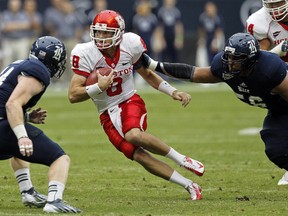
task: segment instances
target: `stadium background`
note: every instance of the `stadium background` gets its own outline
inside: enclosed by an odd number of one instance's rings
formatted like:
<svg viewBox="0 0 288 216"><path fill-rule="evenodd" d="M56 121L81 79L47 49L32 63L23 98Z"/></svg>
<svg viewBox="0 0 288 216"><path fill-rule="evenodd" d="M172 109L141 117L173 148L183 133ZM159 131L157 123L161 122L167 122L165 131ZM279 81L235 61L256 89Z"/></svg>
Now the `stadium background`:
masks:
<svg viewBox="0 0 288 216"><path fill-rule="evenodd" d="M184 24L185 30L185 45L183 50L181 54L181 59L183 62L195 64L195 57L197 34L197 28L198 18L201 12L203 11L204 5L208 0L178 0L177 6L182 13L182 19ZM250 12L257 1L258 0L213 0L218 7L218 12L223 18L225 26L225 34L226 38L233 34L233 33L243 31L244 28L240 13L242 5L246 2L247 8L242 10L244 19ZM134 12L134 8L135 0L108 0L109 9L112 9L118 11L122 14L126 21L127 30L129 30L129 24ZM86 8L90 6L92 9L92 0L72 0L73 4L75 5L79 12L87 10ZM38 9L42 14L46 8L50 6L50 0L37 0L38 4ZM6 9L7 0L0 0L0 12ZM161 0L157 1L161 3Z"/></svg>
<svg viewBox="0 0 288 216"><path fill-rule="evenodd" d="M74 205L83 209L86 215L175 215L199 215L228 216L251 215L255 216L272 215L287 215L287 187L277 187L277 181L283 175L283 171L279 169L268 160L264 153L264 146L258 134L247 134L247 128L257 129L261 127L266 110L248 106L238 101L232 93L222 86L215 88L205 88L189 84L181 87L189 91L193 97L192 102L187 109L179 109L179 104L170 102L169 98L156 91L146 92L141 95L147 103L149 114L149 130L163 139L176 149L200 159L207 167L205 177L194 179L204 188L203 200L199 202L188 203L186 191L147 173L140 167L123 158L109 143L95 115L95 109L93 103L83 103L71 105L67 99L67 92L48 92L39 105L50 111L46 124L39 126L59 143L72 158L72 163L69 180L65 194L65 200ZM0 165L0 190L2 195L0 205L0 215L41 215L42 209L23 208L17 184L7 161L2 161ZM182 13L185 30L185 48L183 54L183 61L193 62L195 58L197 21L206 1L202 0L178 0L178 6ZM225 22L225 37L243 30L240 13L243 4L248 1L252 4L260 0L214 0ZM31 174L33 179L33 183L41 193L47 192L46 169L41 166L32 164ZM132 16L134 0L108 0L109 8L120 11L128 23ZM50 0L38 0L39 9L42 13L50 4ZM6 8L7 0L0 0L0 12ZM91 0L72 0L79 5Z"/></svg>

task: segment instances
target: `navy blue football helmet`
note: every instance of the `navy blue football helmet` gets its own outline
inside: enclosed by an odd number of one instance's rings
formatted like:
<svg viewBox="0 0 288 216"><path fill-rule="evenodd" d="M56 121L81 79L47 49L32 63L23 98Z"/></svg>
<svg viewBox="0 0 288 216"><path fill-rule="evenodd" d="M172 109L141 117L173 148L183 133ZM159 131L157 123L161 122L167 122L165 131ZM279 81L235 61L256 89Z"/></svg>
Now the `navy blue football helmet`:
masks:
<svg viewBox="0 0 288 216"><path fill-rule="evenodd" d="M237 33L233 35L227 40L227 41L225 45L224 50L222 57L222 61L224 70L224 72L228 74L235 75L242 73L246 73L252 71L257 60L259 55L259 50L260 50L258 41L250 34L248 33Z"/></svg>
<svg viewBox="0 0 288 216"><path fill-rule="evenodd" d="M66 51L65 46L61 41L54 37L50 36L39 37L32 45L32 48L31 48L29 57L35 57L43 63L48 69L50 73L50 77L60 78L64 72L66 68Z"/></svg>

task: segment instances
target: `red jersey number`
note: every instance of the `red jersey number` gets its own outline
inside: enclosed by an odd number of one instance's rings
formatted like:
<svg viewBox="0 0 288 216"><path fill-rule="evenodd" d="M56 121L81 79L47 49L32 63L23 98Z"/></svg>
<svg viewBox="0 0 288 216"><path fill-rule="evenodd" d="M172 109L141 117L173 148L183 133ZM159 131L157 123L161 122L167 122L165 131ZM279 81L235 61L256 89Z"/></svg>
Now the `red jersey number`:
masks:
<svg viewBox="0 0 288 216"><path fill-rule="evenodd" d="M108 96L110 96L110 97L118 95L122 93L122 80L123 82L122 78L118 77L114 78L113 82L110 87L106 90Z"/></svg>
<svg viewBox="0 0 288 216"><path fill-rule="evenodd" d="M254 24L250 24L247 29L248 32L252 35L253 35L253 32Z"/></svg>
<svg viewBox="0 0 288 216"><path fill-rule="evenodd" d="M72 59L72 64L73 68L79 68L79 64L80 58L81 57L77 56L74 55Z"/></svg>

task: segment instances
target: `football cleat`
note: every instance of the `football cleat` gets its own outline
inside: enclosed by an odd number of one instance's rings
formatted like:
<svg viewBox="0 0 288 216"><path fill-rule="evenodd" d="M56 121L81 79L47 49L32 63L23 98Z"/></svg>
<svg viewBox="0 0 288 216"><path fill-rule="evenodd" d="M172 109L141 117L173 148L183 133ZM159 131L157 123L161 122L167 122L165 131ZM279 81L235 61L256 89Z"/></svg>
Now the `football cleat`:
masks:
<svg viewBox="0 0 288 216"><path fill-rule="evenodd" d="M22 203L26 206L33 207L41 208L45 205L47 200L47 196L41 194L34 189L34 187L33 187L27 191L23 191L21 194L22 199Z"/></svg>
<svg viewBox="0 0 288 216"><path fill-rule="evenodd" d="M58 199L51 202L47 202L43 210L44 212L49 213L80 213L83 212L79 209L74 207L67 204L64 204L62 200L60 199Z"/></svg>
<svg viewBox="0 0 288 216"><path fill-rule="evenodd" d="M278 182L278 185L288 185L288 172L286 171L282 177Z"/></svg>
<svg viewBox="0 0 288 216"><path fill-rule="evenodd" d="M192 159L188 157L185 157L183 163L182 162L181 167L183 167L188 170L194 172L196 175L201 176L204 174L205 170L204 165L200 162L196 160Z"/></svg>
<svg viewBox="0 0 288 216"><path fill-rule="evenodd" d="M189 184L185 189L189 192L190 196L190 199L193 200L201 200L202 198L202 190L200 186L196 183L193 183L193 182Z"/></svg>

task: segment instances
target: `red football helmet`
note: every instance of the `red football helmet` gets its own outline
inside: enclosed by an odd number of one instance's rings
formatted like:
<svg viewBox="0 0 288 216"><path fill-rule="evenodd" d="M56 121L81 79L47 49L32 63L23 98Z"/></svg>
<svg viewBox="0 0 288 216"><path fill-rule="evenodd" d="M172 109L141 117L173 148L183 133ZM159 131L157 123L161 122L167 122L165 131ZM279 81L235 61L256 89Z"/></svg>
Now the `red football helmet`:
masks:
<svg viewBox="0 0 288 216"><path fill-rule="evenodd" d="M288 0L262 0L263 4L263 5L268 13L269 13L274 21L282 21L288 14Z"/></svg>
<svg viewBox="0 0 288 216"><path fill-rule="evenodd" d="M96 46L101 50L109 48L113 46L115 46L119 45L122 40L125 28L125 22L121 15L118 13L112 10L104 10L97 14L94 19L93 22L90 27L90 35L91 39L95 42Z"/></svg>

